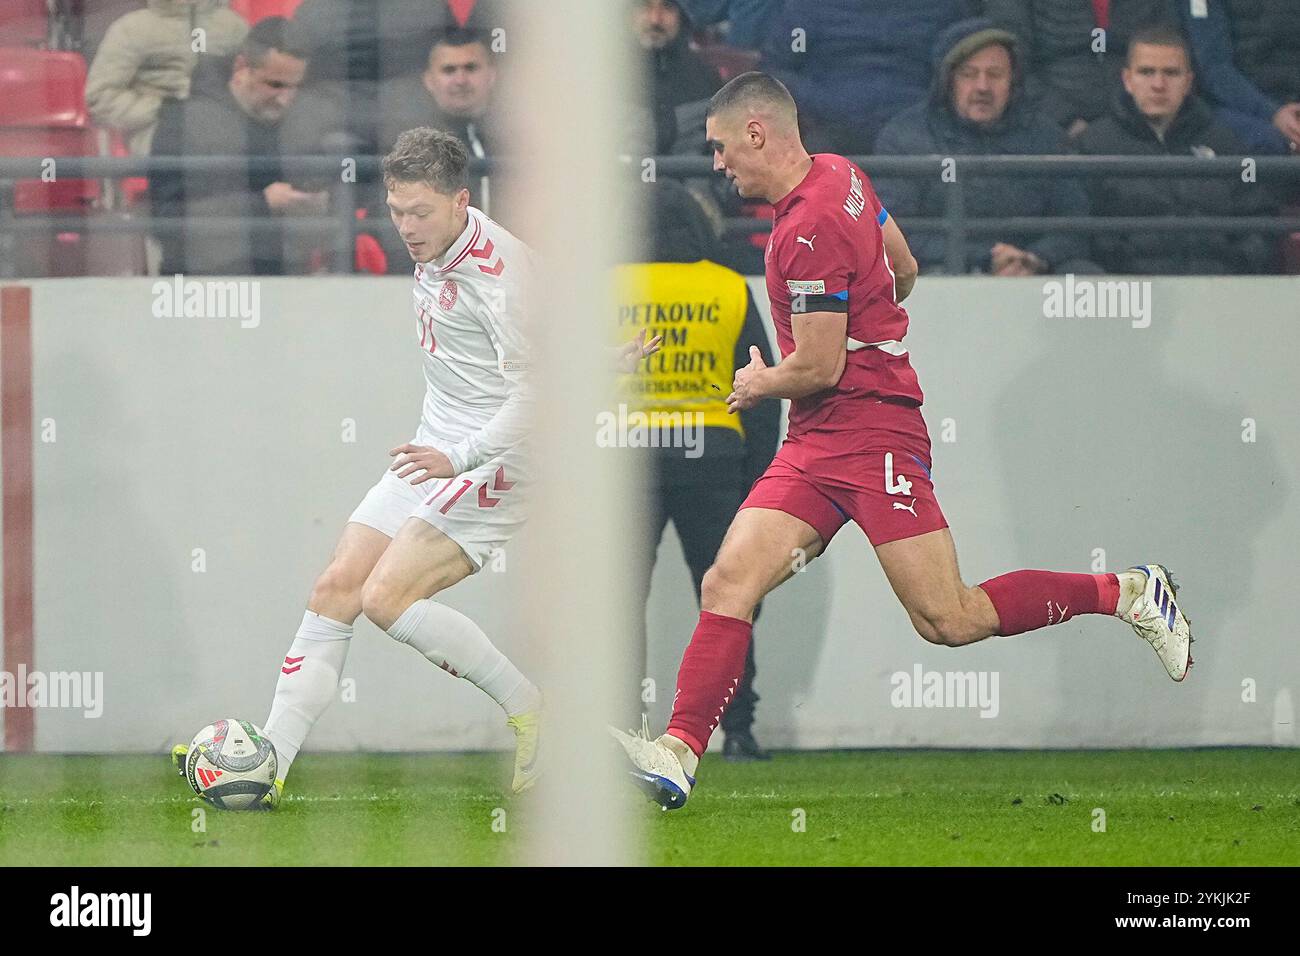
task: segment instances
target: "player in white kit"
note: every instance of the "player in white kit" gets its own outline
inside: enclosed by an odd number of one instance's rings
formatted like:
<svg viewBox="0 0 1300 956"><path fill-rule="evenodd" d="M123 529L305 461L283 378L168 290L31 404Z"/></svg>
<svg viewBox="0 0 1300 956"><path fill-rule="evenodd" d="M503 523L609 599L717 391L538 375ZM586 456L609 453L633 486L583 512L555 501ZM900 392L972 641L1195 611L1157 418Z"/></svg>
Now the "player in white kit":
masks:
<svg viewBox="0 0 1300 956"><path fill-rule="evenodd" d="M309 731L336 694L356 618L362 613L396 640L411 646L437 666L480 687L502 707L517 738L512 789L518 794L536 780L541 696L537 688L496 648L473 620L432 598L474 572L522 526L530 476L525 438L532 422L526 318L534 254L522 242L469 203L466 148L455 137L426 127L403 132L382 165L392 219L415 264L414 337L420 347L427 388L420 425L411 441L392 449L393 463L353 512L327 569L316 579L303 621L281 667L275 697L264 730L276 748L279 764L276 786L265 802L268 807L278 803L286 774ZM183 764L183 746L173 754Z"/></svg>

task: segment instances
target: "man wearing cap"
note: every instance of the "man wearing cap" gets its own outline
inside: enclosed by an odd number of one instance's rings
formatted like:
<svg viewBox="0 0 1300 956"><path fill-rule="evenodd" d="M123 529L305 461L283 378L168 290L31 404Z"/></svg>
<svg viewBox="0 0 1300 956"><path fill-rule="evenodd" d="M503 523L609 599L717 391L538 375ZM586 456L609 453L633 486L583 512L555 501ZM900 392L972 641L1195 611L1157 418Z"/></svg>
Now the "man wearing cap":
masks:
<svg viewBox="0 0 1300 956"><path fill-rule="evenodd" d="M974 18L953 25L941 35L933 50L934 78L929 97L902 112L884 127L876 144L876 153L902 155L1041 155L1067 152L1064 131L1026 101L1017 38L986 19ZM1042 232L968 236L965 241L965 268L1000 276L1022 276L1049 273L1097 273L1099 268L1087 260L1087 240L1078 234ZM1029 189L1022 178L963 176L959 158L954 167L962 185L965 214L971 220L999 217L1086 216L1089 210L1085 191L1077 180L1055 176L1035 180ZM880 178L876 184L880 199L901 224L911 216L943 217L954 178L936 175L922 179ZM948 242L941 232L916 233L911 247L922 269L944 269Z"/></svg>

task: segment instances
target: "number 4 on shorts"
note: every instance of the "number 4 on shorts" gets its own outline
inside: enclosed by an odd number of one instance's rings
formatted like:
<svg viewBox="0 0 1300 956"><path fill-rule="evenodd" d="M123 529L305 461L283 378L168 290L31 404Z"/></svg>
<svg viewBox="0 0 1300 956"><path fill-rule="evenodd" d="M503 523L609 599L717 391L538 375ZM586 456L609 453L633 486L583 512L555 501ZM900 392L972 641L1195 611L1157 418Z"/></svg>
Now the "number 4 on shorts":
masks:
<svg viewBox="0 0 1300 956"><path fill-rule="evenodd" d="M893 453L885 453L884 460L885 489L889 494L910 495L911 482L902 474L895 476L893 469Z"/></svg>

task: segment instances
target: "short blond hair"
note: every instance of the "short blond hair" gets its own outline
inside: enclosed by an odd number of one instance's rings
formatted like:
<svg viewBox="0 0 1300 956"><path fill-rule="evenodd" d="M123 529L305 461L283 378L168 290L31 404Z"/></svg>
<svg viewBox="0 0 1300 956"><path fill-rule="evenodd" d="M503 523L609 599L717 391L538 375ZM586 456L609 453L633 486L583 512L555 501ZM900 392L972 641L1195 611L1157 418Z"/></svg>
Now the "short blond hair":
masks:
<svg viewBox="0 0 1300 956"><path fill-rule="evenodd" d="M383 159L384 184L389 188L398 183L423 183L446 196L468 187L468 152L464 144L456 137L448 133L428 127L418 127L403 132L397 139L391 151Z"/></svg>

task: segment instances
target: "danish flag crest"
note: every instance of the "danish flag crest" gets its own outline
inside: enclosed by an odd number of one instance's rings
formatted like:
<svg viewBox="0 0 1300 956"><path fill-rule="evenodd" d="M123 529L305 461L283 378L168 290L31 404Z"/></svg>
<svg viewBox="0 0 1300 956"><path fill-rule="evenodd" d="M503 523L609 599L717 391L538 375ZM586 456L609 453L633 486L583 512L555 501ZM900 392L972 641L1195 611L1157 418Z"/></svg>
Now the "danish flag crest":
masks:
<svg viewBox="0 0 1300 956"><path fill-rule="evenodd" d="M445 311L450 311L456 303L458 296L458 286L454 279L447 279L440 288L438 296L438 304Z"/></svg>

